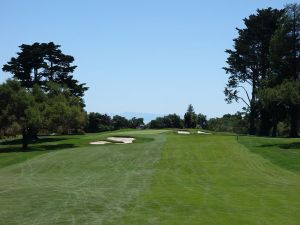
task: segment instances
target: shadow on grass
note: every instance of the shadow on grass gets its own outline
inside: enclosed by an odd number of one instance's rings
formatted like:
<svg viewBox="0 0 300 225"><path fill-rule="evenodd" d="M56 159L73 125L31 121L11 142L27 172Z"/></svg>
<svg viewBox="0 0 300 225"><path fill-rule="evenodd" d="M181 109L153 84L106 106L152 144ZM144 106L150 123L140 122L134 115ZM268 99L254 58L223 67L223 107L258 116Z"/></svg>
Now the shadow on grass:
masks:
<svg viewBox="0 0 300 225"><path fill-rule="evenodd" d="M29 149L23 150L20 144L20 146L13 146L5 145L5 147L0 145L0 154L3 153L21 152L25 152L44 151L48 151L61 150L70 148L74 148L77 146L73 144L67 144L63 143L61 144L48 144L34 145L30 146L30 144L28 148Z"/></svg>
<svg viewBox="0 0 300 225"><path fill-rule="evenodd" d="M282 149L297 149L297 150L299 149L300 151L300 142L291 142L293 143L281 144L266 144L258 146L260 147L278 147Z"/></svg>
<svg viewBox="0 0 300 225"><path fill-rule="evenodd" d="M66 139L64 138L43 138L43 137L36 140L33 140L29 141L29 144L39 144L47 142L53 142L62 141ZM0 147L2 145L21 145L22 143L22 139L15 139L11 140L7 140L0 143Z"/></svg>

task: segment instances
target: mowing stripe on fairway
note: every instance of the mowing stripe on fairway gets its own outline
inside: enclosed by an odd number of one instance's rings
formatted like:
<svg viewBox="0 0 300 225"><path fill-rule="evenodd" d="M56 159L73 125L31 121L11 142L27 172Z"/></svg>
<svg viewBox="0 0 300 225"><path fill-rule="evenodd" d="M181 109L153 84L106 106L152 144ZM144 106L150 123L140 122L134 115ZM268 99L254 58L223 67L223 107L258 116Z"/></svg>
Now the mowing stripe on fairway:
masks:
<svg viewBox="0 0 300 225"><path fill-rule="evenodd" d="M299 175L283 169L271 163L260 156L252 153L243 146L236 142L235 137L225 136L198 136L194 135L184 136L173 134L169 134L160 162L157 166L150 189L141 195L124 216L117 224L128 224L132 225L145 224L173 224L187 225L198 224L209 225L214 224L219 225L226 224L230 225L265 224L280 225L284 224L295 225L299 224L300 218L300 179Z"/></svg>
<svg viewBox="0 0 300 225"><path fill-rule="evenodd" d="M258 154L254 153L236 141L234 136L202 135L193 134L184 136L172 132L153 130L131 131L98 134L90 134L83 136L64 137L60 144L73 144L81 147L49 152L24 161L0 168L0 224L92 224L119 225L126 224L130 225L159 224L166 225L170 224L191 225L195 224L212 225L247 225L261 224L280 225L284 224L293 225L298 225L300 220L300 175L280 167ZM115 145L95 146L87 145L91 141L99 140L112 135L125 136L133 136L137 138L136 143L127 145Z"/></svg>
<svg viewBox="0 0 300 225"><path fill-rule="evenodd" d="M21 163L8 166L0 169L0 224L70 224L112 224L126 212L127 205L137 197L150 183L154 169L154 165L160 160L162 147L166 138L158 132L153 131L143 132L120 132L129 135L135 135L139 137L150 138L154 141L127 145L91 146L52 152L38 156ZM81 137L88 139L88 135Z"/></svg>

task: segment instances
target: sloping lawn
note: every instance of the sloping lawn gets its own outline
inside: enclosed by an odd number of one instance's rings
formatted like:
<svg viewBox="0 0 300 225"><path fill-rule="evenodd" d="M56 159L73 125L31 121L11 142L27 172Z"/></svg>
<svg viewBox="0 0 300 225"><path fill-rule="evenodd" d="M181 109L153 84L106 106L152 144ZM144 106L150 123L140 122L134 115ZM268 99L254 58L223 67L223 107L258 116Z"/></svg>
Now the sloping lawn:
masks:
<svg viewBox="0 0 300 225"><path fill-rule="evenodd" d="M97 134L74 137L64 137L63 144L70 143L80 147L42 151L41 155L32 155L25 160L26 154L33 154L39 151L34 151L26 153L21 152L5 153L0 153L0 160L6 161L10 158L10 165L4 166L0 169L0 224L24 224L106 224L111 223L124 214L127 205L149 186L154 169L154 165L159 161L165 138L157 131L128 131L126 132L113 133L113 135L131 135L137 137L137 143L128 145L112 145L99 146L83 145L89 141L105 138L108 134ZM2 154L14 154L9 157L3 158ZM52 145L63 143L57 142L51 142ZM38 148L33 144L32 149ZM14 162L13 158L20 158ZM152 141L144 141L147 139Z"/></svg>
<svg viewBox="0 0 300 225"><path fill-rule="evenodd" d="M289 170L296 173L300 174L300 139L276 138L271 138L249 137L245 136L239 138L239 142L245 146L251 151L260 155L267 159L273 163L281 167Z"/></svg>
<svg viewBox="0 0 300 225"><path fill-rule="evenodd" d="M19 152L16 143L8 143L0 146L0 206L0 224L56 224L151 225L186 225L200 224L207 225L298 225L300 220L300 176L298 168L299 156L297 140L242 137L237 141L235 137L222 135L180 135L175 132L168 132L157 130L132 131L133 130L99 134L90 134L82 136L61 136L55 141L52 136L33 144L29 152ZM102 140L110 136L132 136L136 138L135 143L127 145L110 144L99 146L88 145L92 141Z"/></svg>
<svg viewBox="0 0 300 225"><path fill-rule="evenodd" d="M168 224L189 225L193 224L218 225L226 224L231 225L265 224L272 225L281 224L298 225L300 220L300 176L271 163L260 155L252 153L245 147L237 142L235 137L214 135L210 136L188 135L184 136L169 134L160 162L157 166L150 189L138 197L136 201L118 224L136 225L141 224Z"/></svg>

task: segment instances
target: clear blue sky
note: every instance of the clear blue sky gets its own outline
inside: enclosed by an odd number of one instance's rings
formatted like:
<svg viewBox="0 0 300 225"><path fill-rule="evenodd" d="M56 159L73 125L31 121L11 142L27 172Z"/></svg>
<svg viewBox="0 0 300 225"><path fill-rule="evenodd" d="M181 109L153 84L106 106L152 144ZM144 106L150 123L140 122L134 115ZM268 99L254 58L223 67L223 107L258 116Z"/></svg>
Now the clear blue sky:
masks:
<svg viewBox="0 0 300 225"><path fill-rule="evenodd" d="M226 55L223 50L232 46L232 40L237 34L234 27L242 27L242 19L255 12L257 8L272 7L281 8L290 1L270 0L222 0L217 1L183 0L134 0L103 0L53 0L49 1L17 0L1 0L0 5L0 25L1 29L0 44L0 62L1 68L18 50L18 46L23 43L30 44L34 42L47 42L51 41L61 45L63 52L74 56L78 67L75 74L76 78L87 84L90 88L85 97L87 111L119 113L125 112L172 113L183 114L189 103L193 104L196 111L204 113L211 117L220 116L226 113L233 113L243 107L243 103L227 105L224 101L223 91L227 76L221 68L225 65ZM0 71L0 83L11 76Z"/></svg>

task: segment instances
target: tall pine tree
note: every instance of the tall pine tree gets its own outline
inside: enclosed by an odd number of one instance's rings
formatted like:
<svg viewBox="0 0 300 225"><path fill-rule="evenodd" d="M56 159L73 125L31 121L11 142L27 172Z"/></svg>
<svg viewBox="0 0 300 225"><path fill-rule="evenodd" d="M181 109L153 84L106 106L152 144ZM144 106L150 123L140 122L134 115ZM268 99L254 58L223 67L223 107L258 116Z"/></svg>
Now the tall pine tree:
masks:
<svg viewBox="0 0 300 225"><path fill-rule="evenodd" d="M80 97L83 105L84 105L83 99L84 93L88 88L84 84L80 84L78 80L74 79L73 73L76 68L77 67L73 65L74 59L72 56L63 54L60 49L60 45L56 45L52 42L47 43L35 43L31 45L23 44L19 47L21 51L17 53L17 57L12 57L10 61L6 64L2 68L4 72L8 72L12 74L14 78L20 81L22 86L26 88L32 88L36 84L40 86L45 89L47 88L47 82L50 81L56 83L69 89L70 92L76 97Z"/></svg>
<svg viewBox="0 0 300 225"><path fill-rule="evenodd" d="M269 64L269 49L270 41L278 26L278 21L283 12L276 9L269 8L267 9L257 10L257 13L249 16L250 17L244 19L245 28L241 29L237 28L239 36L234 41L234 50L225 50L229 55L227 61L228 66L223 69L230 75L224 92L228 103L241 100L249 107L249 134L253 135L256 134L256 127L255 122L260 114L262 115L265 112L259 113L259 107L257 93L262 84L262 80L266 78L268 74ZM248 93L246 85L251 87L251 93ZM240 92L241 90L245 92L246 99Z"/></svg>

